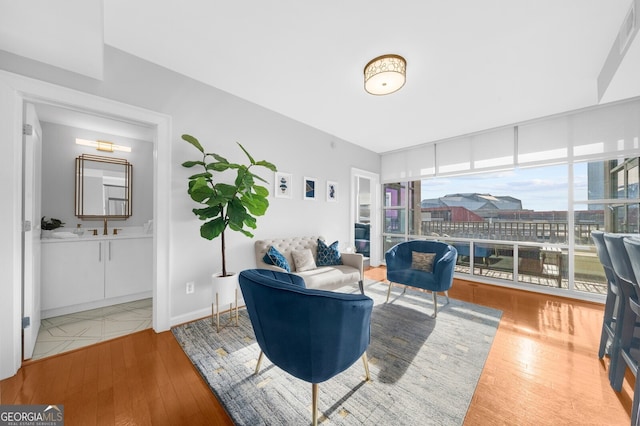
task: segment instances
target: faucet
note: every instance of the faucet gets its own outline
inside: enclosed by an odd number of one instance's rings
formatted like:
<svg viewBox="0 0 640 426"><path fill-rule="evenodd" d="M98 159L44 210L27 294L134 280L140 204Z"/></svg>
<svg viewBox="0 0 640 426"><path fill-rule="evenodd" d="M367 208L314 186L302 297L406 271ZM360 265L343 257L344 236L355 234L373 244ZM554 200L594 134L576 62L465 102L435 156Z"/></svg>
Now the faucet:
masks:
<svg viewBox="0 0 640 426"><path fill-rule="evenodd" d="M108 228L107 219L108 218L104 217L104 224L103 231L103 235L108 235Z"/></svg>

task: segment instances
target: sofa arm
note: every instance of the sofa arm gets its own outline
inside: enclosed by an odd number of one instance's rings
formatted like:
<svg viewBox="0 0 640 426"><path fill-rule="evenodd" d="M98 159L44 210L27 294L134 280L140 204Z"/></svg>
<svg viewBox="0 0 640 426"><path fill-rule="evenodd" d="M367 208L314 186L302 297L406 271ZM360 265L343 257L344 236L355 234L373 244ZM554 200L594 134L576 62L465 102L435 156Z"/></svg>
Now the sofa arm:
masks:
<svg viewBox="0 0 640 426"><path fill-rule="evenodd" d="M342 263L345 265L353 267L358 269L360 276L360 280L363 281L364 279L364 256L359 253L341 253Z"/></svg>

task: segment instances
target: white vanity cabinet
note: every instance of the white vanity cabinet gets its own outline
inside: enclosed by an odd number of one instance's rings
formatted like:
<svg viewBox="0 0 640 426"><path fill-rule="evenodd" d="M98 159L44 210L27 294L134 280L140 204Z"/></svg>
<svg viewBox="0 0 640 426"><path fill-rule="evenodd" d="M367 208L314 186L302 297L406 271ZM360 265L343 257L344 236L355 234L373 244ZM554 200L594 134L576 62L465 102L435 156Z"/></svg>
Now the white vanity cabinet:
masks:
<svg viewBox="0 0 640 426"><path fill-rule="evenodd" d="M152 238L140 238L136 239L109 240L105 247L106 251L105 255L106 259L105 266L105 292L104 296L107 298L130 295L152 290Z"/></svg>
<svg viewBox="0 0 640 426"><path fill-rule="evenodd" d="M41 245L41 305L43 310L52 309L94 301L104 298L104 284L103 241L65 241Z"/></svg>
<svg viewBox="0 0 640 426"><path fill-rule="evenodd" d="M43 240L41 259L41 298L43 318L126 302L151 296L152 284L152 238L148 237L131 238L119 237L98 237L94 240L87 237L76 240Z"/></svg>

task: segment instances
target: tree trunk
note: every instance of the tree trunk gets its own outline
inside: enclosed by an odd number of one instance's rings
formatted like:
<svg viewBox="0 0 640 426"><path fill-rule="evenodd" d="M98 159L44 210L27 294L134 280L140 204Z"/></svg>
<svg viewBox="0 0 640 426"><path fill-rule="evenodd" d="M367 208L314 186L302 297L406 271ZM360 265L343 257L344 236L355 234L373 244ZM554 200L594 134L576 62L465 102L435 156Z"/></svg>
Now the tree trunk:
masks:
<svg viewBox="0 0 640 426"><path fill-rule="evenodd" d="M225 239L225 235L224 230L221 234L221 242L222 262L222 276L225 277L227 276L226 264L226 260Z"/></svg>

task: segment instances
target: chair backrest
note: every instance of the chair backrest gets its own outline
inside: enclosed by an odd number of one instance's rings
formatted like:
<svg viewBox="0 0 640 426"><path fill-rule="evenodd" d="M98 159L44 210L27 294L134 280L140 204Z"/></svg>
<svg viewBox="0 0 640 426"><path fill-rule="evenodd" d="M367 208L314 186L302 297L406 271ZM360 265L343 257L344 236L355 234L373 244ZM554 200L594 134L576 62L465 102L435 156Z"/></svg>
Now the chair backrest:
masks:
<svg viewBox="0 0 640 426"><path fill-rule="evenodd" d="M630 283L634 281L635 277L631 265L624 243L624 238L628 235L609 233L605 233L604 236L605 243L614 272L619 278Z"/></svg>
<svg viewBox="0 0 640 426"><path fill-rule="evenodd" d="M259 346L271 362L299 379L312 383L319 383L327 380L350 366L365 352L370 340L370 319L373 306L372 298L358 294L347 294L304 288L304 283L301 287L292 274L267 270L253 269L242 271L239 275L239 282L247 309Z"/></svg>
<svg viewBox="0 0 640 426"><path fill-rule="evenodd" d="M399 269L410 268L412 261L412 252L431 253L436 253L434 263L445 255L453 250L457 257L457 250L452 246L444 242L429 240L412 240L403 242L397 244L387 251L388 254L392 254L395 259L391 262L387 259L387 263L392 263Z"/></svg>
<svg viewBox="0 0 640 426"><path fill-rule="evenodd" d="M605 233L602 231L592 231L591 236L595 246L598 257L603 268L607 279L610 285L616 285L615 274L611 260L610 256L605 243L604 236Z"/></svg>
<svg viewBox="0 0 640 426"><path fill-rule="evenodd" d="M627 252L629 261L633 272L635 277L634 284L640 284L640 238L636 237L625 237L623 240L625 248ZM640 288L636 287L636 292Z"/></svg>

